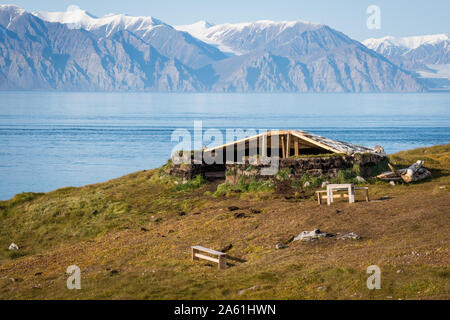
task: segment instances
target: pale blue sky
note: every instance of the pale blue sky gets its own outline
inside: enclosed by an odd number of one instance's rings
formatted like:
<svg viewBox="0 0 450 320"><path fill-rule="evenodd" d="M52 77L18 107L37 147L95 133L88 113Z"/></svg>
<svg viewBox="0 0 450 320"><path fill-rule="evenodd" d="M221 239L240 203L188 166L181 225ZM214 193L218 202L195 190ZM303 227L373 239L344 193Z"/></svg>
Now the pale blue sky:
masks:
<svg viewBox="0 0 450 320"><path fill-rule="evenodd" d="M193 23L200 20L206 20L213 23L238 22L261 20L305 20L313 22L326 24L358 40L363 40L370 37L379 37L387 35L400 36L405 36L444 33L450 33L450 0L343 0L339 1L325 0L231 0L97 0L11 0L12 3L31 11L37 10L52 11L65 11L69 5L77 5L81 8L97 16L101 16L108 13L126 13L130 15L146 15L156 17L171 25ZM378 5L381 9L381 30L369 30L366 26L367 15L366 10L369 5Z"/></svg>

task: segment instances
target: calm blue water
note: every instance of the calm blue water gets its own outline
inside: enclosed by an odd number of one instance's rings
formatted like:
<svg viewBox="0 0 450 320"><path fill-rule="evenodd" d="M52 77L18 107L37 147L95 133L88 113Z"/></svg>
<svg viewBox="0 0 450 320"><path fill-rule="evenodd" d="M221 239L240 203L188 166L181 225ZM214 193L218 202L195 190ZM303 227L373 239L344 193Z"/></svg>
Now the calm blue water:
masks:
<svg viewBox="0 0 450 320"><path fill-rule="evenodd" d="M202 120L204 128L298 129L302 129L332 138L372 147L380 143L388 153L424 146L450 143L450 93L422 94L196 94L90 93L15 93L0 93L0 199L7 199L20 192L43 192L66 186L77 186L104 181L136 171L158 167L167 161L176 143L171 142L171 133L176 128L192 129L194 120Z"/></svg>

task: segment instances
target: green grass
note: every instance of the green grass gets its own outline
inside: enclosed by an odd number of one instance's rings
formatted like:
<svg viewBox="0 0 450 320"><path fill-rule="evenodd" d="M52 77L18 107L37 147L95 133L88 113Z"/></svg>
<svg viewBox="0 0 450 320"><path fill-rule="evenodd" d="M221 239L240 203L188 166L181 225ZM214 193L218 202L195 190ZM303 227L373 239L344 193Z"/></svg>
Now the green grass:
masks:
<svg viewBox="0 0 450 320"><path fill-rule="evenodd" d="M77 188L66 188L43 194L25 193L0 203L0 299L389 299L414 299L449 299L448 243L450 172L450 146L438 146L403 152L390 156L396 167L404 167L420 159L425 159L425 166L433 172L432 179L416 184L391 186L385 183L370 185L370 196L374 201L366 204L359 193L357 203L350 205L344 200L336 201L331 207L319 206L313 198L304 197L291 201L273 192L274 186L270 180L242 179L234 186L225 183L217 186L198 177L184 184L178 179L162 174L160 170L138 172L103 183ZM234 244L228 254L246 262L231 261L234 265L218 273L217 268L205 262L191 262L189 252L190 245L201 245L218 250L229 244ZM285 250L276 250L275 245L303 231L317 228L332 233L355 232L362 236L362 240L350 241L328 238L308 243L291 242ZM382 289L371 292L365 287L366 267L374 263L382 268ZM78 264L82 270L82 291L68 291L65 286L67 265ZM316 188L325 177L305 176L296 182L301 185L308 180ZM339 173L339 179L346 181L354 179L355 171ZM244 217L238 218L228 210L229 206L237 206ZM19 252L6 250L12 241L20 246ZM240 295L238 291L254 286L260 288ZM107 269L119 270L119 274L112 277ZM42 289L32 289L38 283ZM415 250L421 255L411 255ZM11 278L21 279L12 283Z"/></svg>
<svg viewBox="0 0 450 320"><path fill-rule="evenodd" d="M191 191L195 189L197 189L205 185L206 184L206 180L204 179L202 175L197 175L194 179L190 180L184 182L178 181L178 184L174 187L174 191L182 191L186 192Z"/></svg>
<svg viewBox="0 0 450 320"><path fill-rule="evenodd" d="M290 179L290 174L291 176L292 170L290 169L281 169L283 170L279 170L276 176L276 180L277 179L281 181L285 181Z"/></svg>
<svg viewBox="0 0 450 320"><path fill-rule="evenodd" d="M249 178L241 177L236 185L232 185L227 182L218 185L217 189L214 193L215 197L230 195L237 193L269 193L273 192L274 188L273 182L269 180L264 180L253 177Z"/></svg>

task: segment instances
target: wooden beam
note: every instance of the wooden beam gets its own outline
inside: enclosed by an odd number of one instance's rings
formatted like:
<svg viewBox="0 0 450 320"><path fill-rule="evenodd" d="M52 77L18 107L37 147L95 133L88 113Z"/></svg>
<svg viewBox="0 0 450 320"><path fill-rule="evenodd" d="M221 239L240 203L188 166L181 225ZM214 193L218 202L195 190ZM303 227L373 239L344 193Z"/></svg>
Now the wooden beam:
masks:
<svg viewBox="0 0 450 320"><path fill-rule="evenodd" d="M262 136L269 136L267 137L276 136L280 136L287 133L289 131L283 130L279 130L281 131L272 131L266 132L253 136L238 140L228 143L218 146L210 148L202 151L205 152L211 152L211 151L220 149L225 148L232 145L236 145L245 141L248 141L253 139L257 139Z"/></svg>
<svg viewBox="0 0 450 320"><path fill-rule="evenodd" d="M342 152L329 146L319 142L311 139L303 135L297 131L293 131L292 134L297 137L314 145L329 151L336 153L340 153Z"/></svg>
<svg viewBox="0 0 450 320"><path fill-rule="evenodd" d="M290 143L291 141L289 132L285 135L287 135L287 140L286 153L288 159L290 156Z"/></svg>
<svg viewBox="0 0 450 320"><path fill-rule="evenodd" d="M295 156L298 156L299 154L299 139L297 138L295 138L294 143L294 152Z"/></svg>
<svg viewBox="0 0 450 320"><path fill-rule="evenodd" d="M284 136L281 136L282 150L282 157L283 159L286 158L286 150L285 145Z"/></svg>
<svg viewBox="0 0 450 320"><path fill-rule="evenodd" d="M218 258L214 258L209 256L198 253L196 253L195 256L196 258L200 258L206 260L217 263L219 263L219 259Z"/></svg>

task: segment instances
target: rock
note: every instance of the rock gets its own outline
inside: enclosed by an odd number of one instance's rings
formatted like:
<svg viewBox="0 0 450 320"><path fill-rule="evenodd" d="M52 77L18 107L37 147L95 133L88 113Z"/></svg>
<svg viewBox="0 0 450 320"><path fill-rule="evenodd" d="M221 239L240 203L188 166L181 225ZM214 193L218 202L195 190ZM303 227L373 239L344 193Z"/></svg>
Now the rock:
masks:
<svg viewBox="0 0 450 320"><path fill-rule="evenodd" d="M353 232L345 234L344 234L337 237L337 239L341 240L350 239L358 240L362 238L361 237L355 233Z"/></svg>
<svg viewBox="0 0 450 320"><path fill-rule="evenodd" d="M252 209L250 210L252 214L260 214L262 211L258 209Z"/></svg>
<svg viewBox="0 0 450 320"><path fill-rule="evenodd" d="M394 181L390 181L389 183L390 185L395 186L396 184Z"/></svg>
<svg viewBox="0 0 450 320"><path fill-rule="evenodd" d="M182 211L177 214L180 216L185 216L186 214L186 212Z"/></svg>
<svg viewBox="0 0 450 320"><path fill-rule="evenodd" d="M239 293L237 294L241 295L249 291L254 291L259 289L260 287L257 285L246 289L243 289L237 292Z"/></svg>
<svg viewBox="0 0 450 320"><path fill-rule="evenodd" d="M233 248L233 245L231 244L229 244L227 245L220 250L221 252L225 253L229 251Z"/></svg>
<svg viewBox="0 0 450 320"><path fill-rule="evenodd" d="M93 215L97 215L99 213L98 210L93 210L91 214Z"/></svg>
<svg viewBox="0 0 450 320"><path fill-rule="evenodd" d="M163 219L162 218L158 218L154 220L155 223L159 223L162 222Z"/></svg>
<svg viewBox="0 0 450 320"><path fill-rule="evenodd" d="M280 243L276 245L276 249L278 250L286 248L287 246L281 243Z"/></svg>
<svg viewBox="0 0 450 320"><path fill-rule="evenodd" d="M19 250L19 248L17 244L13 243L11 243L9 247L10 252L11 251L15 251Z"/></svg>
<svg viewBox="0 0 450 320"><path fill-rule="evenodd" d="M233 216L236 218L241 218L245 217L245 214L243 213L237 213Z"/></svg>
<svg viewBox="0 0 450 320"><path fill-rule="evenodd" d="M359 176L357 176L356 179L359 183L365 183L366 181L363 177Z"/></svg>
<svg viewBox="0 0 450 320"><path fill-rule="evenodd" d="M306 188L307 188L311 186L311 183L307 181L307 182L304 183L303 187Z"/></svg>
<svg viewBox="0 0 450 320"><path fill-rule="evenodd" d="M40 272L38 272L33 275L35 276L40 276L44 273Z"/></svg>
<svg viewBox="0 0 450 320"><path fill-rule="evenodd" d="M239 210L239 208L235 206L231 206L227 208L229 209L228 210L231 212Z"/></svg>
<svg viewBox="0 0 450 320"><path fill-rule="evenodd" d="M112 270L110 271L109 272L110 276L118 275L119 273L119 271L117 270Z"/></svg>
<svg viewBox="0 0 450 320"><path fill-rule="evenodd" d="M403 272L402 270L397 270L397 274L399 274Z"/></svg>
<svg viewBox="0 0 450 320"><path fill-rule="evenodd" d="M176 232L173 230L169 230L168 233L170 234Z"/></svg>
<svg viewBox="0 0 450 320"><path fill-rule="evenodd" d="M321 188L323 188L321 189L326 188L326 186L330 184L328 181L326 181L322 183Z"/></svg>
<svg viewBox="0 0 450 320"><path fill-rule="evenodd" d="M143 227L142 226L141 231L146 232L150 231L149 230Z"/></svg>
<svg viewBox="0 0 450 320"><path fill-rule="evenodd" d="M194 213L192 214L194 215L200 215L200 212L196 212Z"/></svg>
<svg viewBox="0 0 450 320"><path fill-rule="evenodd" d="M330 237L334 236L333 234L329 234L325 232L322 232L318 229L316 229L312 231L304 231L292 240L295 241L307 241L316 240L323 237Z"/></svg>

